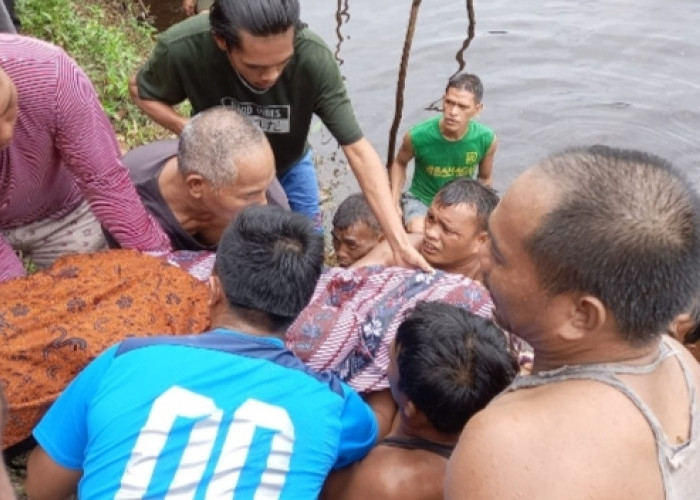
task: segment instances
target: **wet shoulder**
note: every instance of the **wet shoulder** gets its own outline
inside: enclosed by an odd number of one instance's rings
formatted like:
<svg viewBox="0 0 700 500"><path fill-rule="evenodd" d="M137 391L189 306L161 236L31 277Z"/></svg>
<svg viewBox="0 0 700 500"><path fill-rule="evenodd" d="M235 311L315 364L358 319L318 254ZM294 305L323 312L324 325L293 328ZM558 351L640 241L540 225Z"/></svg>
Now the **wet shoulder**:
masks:
<svg viewBox="0 0 700 500"><path fill-rule="evenodd" d="M443 488L442 484L447 464L447 460L423 450L407 450L378 445L372 449L369 455L356 466L352 478L353 486L352 491L356 493L358 483L364 493L363 498L384 498L389 499L400 498L406 500L442 497Z"/></svg>

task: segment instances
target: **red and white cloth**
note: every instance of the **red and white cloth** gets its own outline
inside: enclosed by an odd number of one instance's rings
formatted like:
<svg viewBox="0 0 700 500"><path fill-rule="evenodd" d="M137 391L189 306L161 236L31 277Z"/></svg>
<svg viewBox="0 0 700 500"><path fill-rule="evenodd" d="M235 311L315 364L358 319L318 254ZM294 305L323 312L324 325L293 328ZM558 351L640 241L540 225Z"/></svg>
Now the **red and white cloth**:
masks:
<svg viewBox="0 0 700 500"><path fill-rule="evenodd" d="M288 330L286 340L287 346L314 370L333 370L346 382L359 392L371 392L388 388L389 384L386 375L389 362L389 348L394 339L398 326L419 301L440 301L462 307L484 318L491 318L493 306L489 292L479 283L463 276L439 271L431 274L404 268L365 267L357 269L331 268L321 276L310 303ZM511 343L518 354L521 365L531 361L526 347L515 336L511 336Z"/></svg>

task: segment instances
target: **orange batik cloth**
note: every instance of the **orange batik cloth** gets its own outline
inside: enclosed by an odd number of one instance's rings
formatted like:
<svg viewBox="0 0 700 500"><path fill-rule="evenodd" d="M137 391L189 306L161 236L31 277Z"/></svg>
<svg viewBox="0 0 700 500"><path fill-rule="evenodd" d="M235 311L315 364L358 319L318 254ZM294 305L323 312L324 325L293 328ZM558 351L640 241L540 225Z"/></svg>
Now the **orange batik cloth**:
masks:
<svg viewBox="0 0 700 500"><path fill-rule="evenodd" d="M82 254L62 257L50 268L27 277L0 284L0 380L7 398L10 412L3 438L3 449L28 437L41 416L77 373L106 348L130 336L200 333L209 327L207 287L185 271L155 258L127 250L113 250L94 254Z"/></svg>

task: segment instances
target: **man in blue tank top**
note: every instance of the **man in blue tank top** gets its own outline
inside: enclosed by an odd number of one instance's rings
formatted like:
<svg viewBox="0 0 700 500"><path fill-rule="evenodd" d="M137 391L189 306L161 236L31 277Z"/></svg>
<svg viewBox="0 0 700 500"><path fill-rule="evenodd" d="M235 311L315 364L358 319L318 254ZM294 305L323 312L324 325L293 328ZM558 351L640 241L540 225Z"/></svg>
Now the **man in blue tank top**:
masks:
<svg viewBox="0 0 700 500"><path fill-rule="evenodd" d="M32 453L28 466L27 493L34 498L66 498L78 487L79 498L241 498L315 499L328 472L364 457L377 439L377 425L373 413L360 397L331 374L318 374L307 369L301 361L283 347L282 337L287 327L310 299L321 271L324 243L307 218L272 206L246 208L224 233L218 249L214 276L210 279L212 331L196 336L129 339L109 349L86 368L57 400L34 431L39 447Z"/></svg>

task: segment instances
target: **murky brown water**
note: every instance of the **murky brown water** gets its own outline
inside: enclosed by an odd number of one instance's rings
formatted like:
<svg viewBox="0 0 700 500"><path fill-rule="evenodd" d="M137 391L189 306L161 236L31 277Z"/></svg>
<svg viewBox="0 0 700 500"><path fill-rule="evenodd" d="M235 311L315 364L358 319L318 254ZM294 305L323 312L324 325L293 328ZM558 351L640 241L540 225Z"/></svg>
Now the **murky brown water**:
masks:
<svg viewBox="0 0 700 500"><path fill-rule="evenodd" d="M662 155L688 171L693 180L700 185L700 0L518 0L476 0L476 35L466 54L467 69L480 75L486 87L485 108L480 119L495 129L500 142L494 173L496 188L504 189L522 169L549 152L569 145L597 143L644 149ZM341 17L339 58L343 61L341 68L362 126L383 159L386 155L389 131L393 117L397 73L411 2L364 0L302 0L302 18L335 49L338 42L336 14L339 6L347 13ZM458 68L454 57L465 37L468 22L464 0L422 0L406 83L404 112L399 137L413 124L434 114L423 108L441 96L447 78ZM358 189L353 176L330 157L337 147L317 126L311 140L324 157L321 180L326 184L338 182L340 195ZM155 13L165 19L163 10L179 7L180 0L154 0Z"/></svg>

